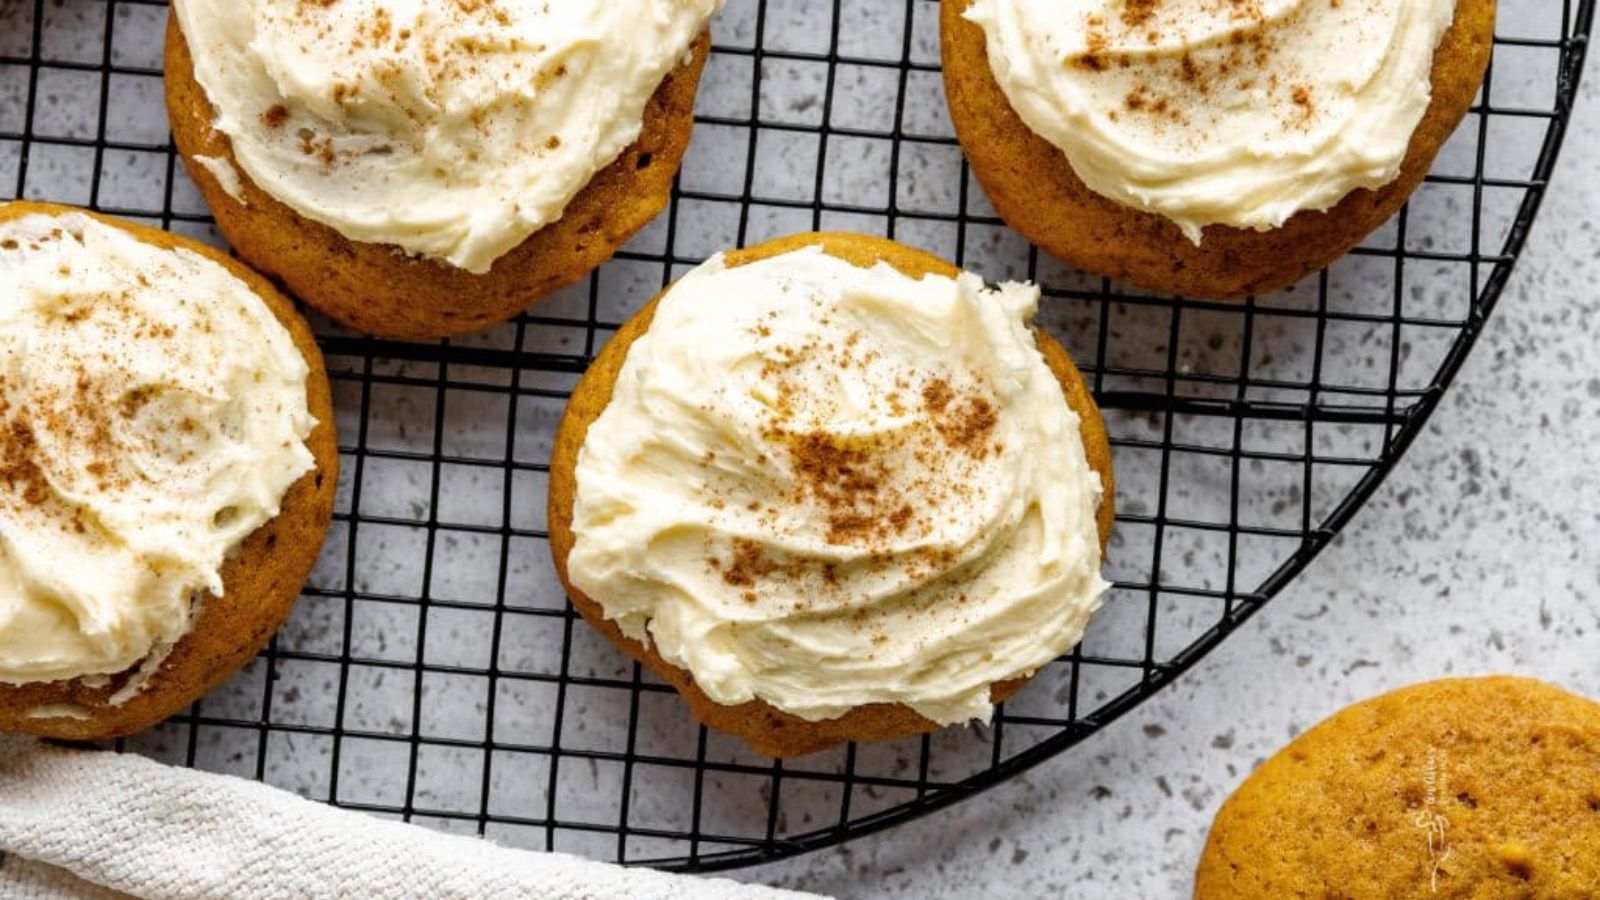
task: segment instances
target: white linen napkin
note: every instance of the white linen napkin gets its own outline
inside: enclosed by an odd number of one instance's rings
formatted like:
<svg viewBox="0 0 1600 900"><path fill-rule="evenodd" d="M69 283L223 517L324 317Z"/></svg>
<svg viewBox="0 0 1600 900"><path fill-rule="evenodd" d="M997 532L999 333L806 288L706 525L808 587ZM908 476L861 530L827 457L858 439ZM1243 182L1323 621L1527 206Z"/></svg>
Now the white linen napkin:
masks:
<svg viewBox="0 0 1600 900"><path fill-rule="evenodd" d="M825 900L814 895L599 863L564 854L509 850L475 838L449 835L320 804L256 782L167 766L133 755L63 749L0 734L0 897L22 900L183 900L295 898L441 898L525 900Z"/></svg>

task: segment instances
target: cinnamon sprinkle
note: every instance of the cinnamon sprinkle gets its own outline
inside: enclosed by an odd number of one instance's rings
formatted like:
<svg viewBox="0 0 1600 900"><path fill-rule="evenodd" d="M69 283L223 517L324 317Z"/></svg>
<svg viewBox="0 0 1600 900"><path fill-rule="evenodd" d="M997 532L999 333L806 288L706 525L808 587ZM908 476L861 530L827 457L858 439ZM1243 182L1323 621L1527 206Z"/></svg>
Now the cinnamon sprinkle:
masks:
<svg viewBox="0 0 1600 900"><path fill-rule="evenodd" d="M275 129L285 125L290 115L290 111L284 104L279 103L271 106L260 115L262 123L269 128Z"/></svg>
<svg viewBox="0 0 1600 900"><path fill-rule="evenodd" d="M0 433L0 482L9 493L21 498L29 506L41 506L49 497L44 478L33 458L36 441L32 428L24 421L11 421Z"/></svg>
<svg viewBox="0 0 1600 900"><path fill-rule="evenodd" d="M777 565L765 557L760 546L751 540L741 538L733 540L733 555L730 561L725 564L713 561L721 570L722 578L727 584L740 587L749 587L755 585L758 579L763 578L777 570Z"/></svg>
<svg viewBox="0 0 1600 900"><path fill-rule="evenodd" d="M912 368L886 372L884 354L860 331L773 346L773 321L769 315L747 327L753 339L761 340L765 359L759 370L767 405L761 439L772 451L724 462L714 452L701 455L707 507L716 515L751 513L758 528L779 530L784 509L796 509L813 520L821 541L853 551L845 563L790 555L757 538L739 537L722 544L706 543L706 570L747 603L757 602L764 585L784 585L794 611L809 608L811 597L833 597L835 603L853 599L861 575L893 568L916 582L951 571L960 555L954 547L922 546L920 540L953 521L986 489L978 463L1001 452L998 405L980 373L927 376ZM882 386L871 398L881 414L910 421L908 426L867 433L833 430L837 400L811 381L819 371ZM788 483L786 496L752 501L750 491L767 491L767 481L745 482L740 470L752 465Z"/></svg>

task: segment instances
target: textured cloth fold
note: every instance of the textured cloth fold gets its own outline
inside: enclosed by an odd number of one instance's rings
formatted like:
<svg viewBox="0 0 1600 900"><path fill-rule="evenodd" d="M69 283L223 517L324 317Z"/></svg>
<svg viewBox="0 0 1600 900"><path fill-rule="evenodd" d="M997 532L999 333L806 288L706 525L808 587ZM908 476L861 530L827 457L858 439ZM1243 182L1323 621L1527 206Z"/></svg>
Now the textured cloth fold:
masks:
<svg viewBox="0 0 1600 900"><path fill-rule="evenodd" d="M475 838L446 835L316 803L256 782L167 766L136 756L58 748L0 735L0 897L34 900L100 900L129 896L143 900L307 898L500 898L525 900L820 900L813 895L615 866L561 854L509 850Z"/></svg>

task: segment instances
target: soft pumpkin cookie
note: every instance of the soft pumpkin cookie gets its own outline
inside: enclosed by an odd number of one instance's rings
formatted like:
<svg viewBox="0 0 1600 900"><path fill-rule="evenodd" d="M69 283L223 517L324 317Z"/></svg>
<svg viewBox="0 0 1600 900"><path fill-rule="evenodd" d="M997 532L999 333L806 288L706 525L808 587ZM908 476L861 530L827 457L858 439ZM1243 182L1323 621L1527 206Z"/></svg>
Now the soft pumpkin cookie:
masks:
<svg viewBox="0 0 1600 900"><path fill-rule="evenodd" d="M975 718L1016 692L1037 668L1075 644L1100 597L1099 559L1112 526L1112 470L1104 423L1076 367L1058 341L1027 324L1037 290L1022 284L991 290L937 257L879 238L850 234L801 234L720 256L663 291L614 335L574 391L551 456L548 520L555 565L577 610L600 632L677 688L701 722L742 737L762 755L799 756L844 741L888 740Z"/></svg>
<svg viewBox="0 0 1600 900"><path fill-rule="evenodd" d="M1273 4L1109 3L1086 0L1061 5L1024 0L941 0L942 67L952 120L971 167L1002 219L1035 244L1074 266L1157 291L1206 298L1240 298L1286 287L1335 261L1398 211L1427 174L1437 153L1466 113L1482 81L1492 46L1496 0L1424 0L1380 5L1300 2ZM1434 46L1431 26L1448 25ZM996 51L1015 54L997 65Z"/></svg>
<svg viewBox="0 0 1600 900"><path fill-rule="evenodd" d="M165 60L167 100L175 142L225 236L242 257L315 308L344 324L388 338L421 339L464 333L496 325L599 266L665 207L692 131L695 91L711 45L705 22L718 0L586 2L508 9L491 4L447 4L414 12L417 22L401 19L403 4L379 4L381 16L351 20L352 4L235 4L230 0L180 0L169 23ZM256 39L238 48L240 16L252 16ZM503 33L503 46L473 37L486 32ZM298 65L293 80L272 73Z"/></svg>
<svg viewBox="0 0 1600 900"><path fill-rule="evenodd" d="M0 203L0 527L6 546L0 565L0 729L73 740L105 739L136 732L180 711L252 658L288 615L316 558L331 518L338 464L329 383L310 331L290 302L260 276L222 253L182 237L71 208L27 202Z"/></svg>
<svg viewBox="0 0 1600 900"><path fill-rule="evenodd" d="M1351 706L1312 728L1260 767L1220 809L1199 866L1195 892L1197 900L1261 900L1298 897L1392 900L1396 898L1577 900L1594 896L1600 881L1600 705L1530 678L1488 677L1443 680L1409 687Z"/></svg>

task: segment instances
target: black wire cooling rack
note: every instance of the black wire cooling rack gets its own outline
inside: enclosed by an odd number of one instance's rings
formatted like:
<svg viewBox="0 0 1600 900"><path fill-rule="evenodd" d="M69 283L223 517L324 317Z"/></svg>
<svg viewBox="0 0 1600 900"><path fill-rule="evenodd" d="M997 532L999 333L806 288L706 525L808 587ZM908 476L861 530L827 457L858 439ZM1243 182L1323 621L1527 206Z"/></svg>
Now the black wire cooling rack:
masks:
<svg viewBox="0 0 1600 900"><path fill-rule="evenodd" d="M339 508L326 550L293 618L258 660L183 716L122 746L177 763L245 775L344 806L525 846L700 871L765 861L845 841L955 802L1069 748L1168 684L1282 590L1354 515L1420 430L1482 329L1523 246L1562 141L1594 12L1593 0L1503 0L1493 66L1481 98L1406 211L1344 260L1292 290L1240 304L1176 302L1075 273L1038 254L1000 224L969 177L945 114L938 65L937 3L930 0L731 0L715 24L715 50L700 94L697 133L670 210L597 274L488 335L431 345L381 342L318 323L335 383L343 463ZM669 279L717 250L812 227L880 232L937 252L993 279L1031 277L1047 288L1041 320L1063 338L1091 379L1115 443L1120 518L1107 563L1117 586L1082 646L1043 672L986 726L771 763L692 723L676 695L583 626L569 608L549 564L543 516L548 451L566 394L609 332ZM210 219L169 144L159 79L165 3L147 0L0 0L0 194L76 203L216 241Z"/></svg>

